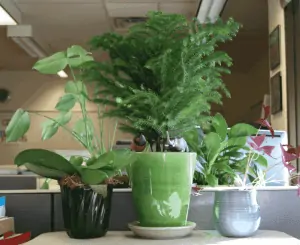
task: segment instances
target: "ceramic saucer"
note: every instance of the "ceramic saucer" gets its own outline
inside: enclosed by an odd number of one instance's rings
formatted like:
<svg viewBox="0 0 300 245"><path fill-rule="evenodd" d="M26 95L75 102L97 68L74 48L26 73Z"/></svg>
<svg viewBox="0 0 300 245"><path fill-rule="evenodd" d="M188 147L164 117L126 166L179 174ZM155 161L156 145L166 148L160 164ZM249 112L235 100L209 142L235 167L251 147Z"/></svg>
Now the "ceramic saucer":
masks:
<svg viewBox="0 0 300 245"><path fill-rule="evenodd" d="M191 234L196 225L194 222L187 222L186 226L176 227L144 227L140 226L138 221L134 221L136 222L129 223L128 226L131 231L137 236L142 237L140 238L155 239L172 239L179 238L187 236Z"/></svg>

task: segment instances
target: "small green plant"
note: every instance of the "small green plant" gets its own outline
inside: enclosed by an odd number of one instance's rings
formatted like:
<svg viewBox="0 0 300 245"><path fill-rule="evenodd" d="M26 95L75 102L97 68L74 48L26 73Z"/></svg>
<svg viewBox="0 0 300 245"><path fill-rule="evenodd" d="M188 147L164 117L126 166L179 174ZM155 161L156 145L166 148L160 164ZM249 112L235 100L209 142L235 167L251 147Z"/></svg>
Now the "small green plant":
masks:
<svg viewBox="0 0 300 245"><path fill-rule="evenodd" d="M233 64L231 58L224 52L217 49L219 43L229 41L237 34L240 25L231 19L226 22L219 20L215 23L200 24L197 19L190 21L184 16L177 14L167 14L159 12L149 12L147 22L132 26L127 35L121 35L114 33L110 33L94 37L91 41L91 45L94 50L101 50L108 53L110 57L110 61L103 63L92 61L85 64L83 77L88 81L95 82L98 88L96 92L97 98L90 98L96 103L112 105L112 109L106 113L106 116L122 119L120 129L135 135L143 134L153 151L165 151L165 146L168 136L172 138L181 138L184 132L193 128L201 121L208 121L211 103L221 103L222 93L229 97L229 93L222 80L222 73L230 73L229 67Z"/></svg>
<svg viewBox="0 0 300 245"><path fill-rule="evenodd" d="M256 134L258 130L249 124L241 123L235 125L230 129L228 130L227 122L221 114L217 113L212 119L211 122L203 139L199 139L199 134L196 128L186 133L185 136L191 150L196 152L198 156L198 160L200 164L197 168L194 177L194 181L199 185L207 185L211 186L224 185L233 185L239 174L245 173L247 168L247 175L252 180L256 179L258 174L256 164L267 168L267 160L262 154L255 152L255 154L247 144L247 138L252 135ZM254 164L248 164L250 157L252 161L256 160Z"/></svg>
<svg viewBox="0 0 300 245"><path fill-rule="evenodd" d="M80 156L72 156L69 161L63 157L53 152L43 149L30 149L20 152L15 159L15 164L18 166L25 165L29 170L47 178L60 180L65 177L74 176L73 180L77 180L79 176L81 182L88 185L94 185L103 183L125 167L129 162L133 160L134 154L126 150L112 150L112 145L114 141L114 136L116 132L117 125L116 123L111 143L108 149L106 149L103 135L104 131L103 127L104 123L102 115L103 111L98 105L98 110L100 133L100 138L96 133L96 128L86 109L86 96L88 93L85 83L77 78L80 77L80 67L88 61L94 60L91 54L79 46L71 46L65 51L59 52L41 60L36 63L33 68L43 74L54 74L66 68L70 68L74 80L66 82L64 95L60 98L55 107L59 114L55 119L35 112L30 112L23 109L18 109L13 116L6 130L6 136L7 142L16 141L23 136L30 128L30 114L36 114L46 119L42 126L42 140L47 140L54 136L60 128L71 134L90 154L90 158L84 158ZM69 125L72 117L72 108L78 103L81 109L82 117L74 122L72 129Z"/></svg>

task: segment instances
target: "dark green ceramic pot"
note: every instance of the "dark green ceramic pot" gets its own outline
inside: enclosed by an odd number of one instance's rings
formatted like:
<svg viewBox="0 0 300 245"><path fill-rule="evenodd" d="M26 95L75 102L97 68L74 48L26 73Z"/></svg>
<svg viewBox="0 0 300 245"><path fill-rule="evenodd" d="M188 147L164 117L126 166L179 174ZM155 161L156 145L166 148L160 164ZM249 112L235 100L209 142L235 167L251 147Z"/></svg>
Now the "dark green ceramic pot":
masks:
<svg viewBox="0 0 300 245"><path fill-rule="evenodd" d="M111 210L111 203L113 186L109 185L99 185L101 186L89 187L78 187L71 189L66 186L61 186L61 192L63 215L65 229L67 233L70 238L80 239L84 239L95 238L105 236L108 230Z"/></svg>
<svg viewBox="0 0 300 245"><path fill-rule="evenodd" d="M130 167L130 174L132 189L134 203L136 208L139 220L141 226L150 227L167 227L182 226L186 225L190 201L191 188L196 160L196 153L164 152L146 152L144 153L138 153L137 160Z"/></svg>

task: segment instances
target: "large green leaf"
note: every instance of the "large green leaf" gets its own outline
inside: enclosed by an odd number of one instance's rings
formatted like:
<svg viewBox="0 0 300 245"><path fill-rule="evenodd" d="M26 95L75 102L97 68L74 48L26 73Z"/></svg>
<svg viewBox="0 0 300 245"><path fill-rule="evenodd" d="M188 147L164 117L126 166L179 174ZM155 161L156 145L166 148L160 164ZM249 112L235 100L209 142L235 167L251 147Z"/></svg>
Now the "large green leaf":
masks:
<svg viewBox="0 0 300 245"><path fill-rule="evenodd" d="M85 101L88 94L87 88L86 88L85 84L81 81L75 81L77 82L72 81L68 81L65 86L65 93L70 93L76 95L79 99L82 104Z"/></svg>
<svg viewBox="0 0 300 245"><path fill-rule="evenodd" d="M127 149L119 149L113 151L115 156L113 165L116 170L121 170L125 168L128 165L136 161L137 159L137 155L136 153L131 151Z"/></svg>
<svg viewBox="0 0 300 245"><path fill-rule="evenodd" d="M81 56L77 57L69 58L68 61L69 66L75 68L79 67L85 63L91 61L93 61L94 60L92 56Z"/></svg>
<svg viewBox="0 0 300 245"><path fill-rule="evenodd" d="M51 120L47 121L42 125L42 140L46 140L49 139L57 133L59 126L57 122L53 121L49 121Z"/></svg>
<svg viewBox="0 0 300 245"><path fill-rule="evenodd" d="M43 149L29 149L21 152L17 155L14 161L15 165L20 166L27 164L30 168L30 170L38 174L42 171L50 170L55 173L59 173L64 175L72 175L77 173L77 171L71 163L62 156L51 151ZM52 178L51 176L47 176L41 175L48 178Z"/></svg>
<svg viewBox="0 0 300 245"><path fill-rule="evenodd" d="M218 185L218 178L215 176L211 174L208 174L206 177L207 184L212 187L214 187Z"/></svg>
<svg viewBox="0 0 300 245"><path fill-rule="evenodd" d="M56 104L55 108L59 111L63 112L67 112L73 108L74 107L77 100L76 96L72 94L65 94L60 98L58 103Z"/></svg>
<svg viewBox="0 0 300 245"><path fill-rule="evenodd" d="M82 47L78 45L73 45L67 49L67 57L70 58L80 56L84 56L89 55L89 52L88 52Z"/></svg>
<svg viewBox="0 0 300 245"><path fill-rule="evenodd" d="M125 149L118 149L120 150L115 150L107 152L103 154L96 158L91 158L87 163L87 168L92 169L112 169L115 171L121 170L131 163L133 163L136 159L136 154L133 152L129 150Z"/></svg>
<svg viewBox="0 0 300 245"><path fill-rule="evenodd" d="M70 121L72 117L72 112L70 111L66 112L61 112L57 118L55 118L55 122L56 120L59 124L60 125L65 125L70 122Z"/></svg>
<svg viewBox="0 0 300 245"><path fill-rule="evenodd" d="M81 178L82 181L86 184L91 185L95 185L100 184L109 177L106 172L100 170L94 169L90 169L82 167L80 172Z"/></svg>
<svg viewBox="0 0 300 245"><path fill-rule="evenodd" d="M248 136L242 136L238 137L230 137L227 142L228 142L228 146L237 146L242 147L246 145L247 137Z"/></svg>
<svg viewBox="0 0 300 245"><path fill-rule="evenodd" d="M115 155L113 151L110 151L103 154L98 157L92 158L87 161L87 168L92 169L100 169L106 166L113 165L114 163Z"/></svg>
<svg viewBox="0 0 300 245"><path fill-rule="evenodd" d="M24 136L24 135L28 130L30 126L30 119L29 114L28 112L23 110L24 109L18 109L14 114L9 123L7 127L5 132L6 134L6 142L9 142L16 141L22 137Z"/></svg>
<svg viewBox="0 0 300 245"><path fill-rule="evenodd" d="M259 155L254 161L259 165L265 168L269 167L268 166L268 162L266 158L262 155Z"/></svg>
<svg viewBox="0 0 300 245"><path fill-rule="evenodd" d="M84 160L83 157L79 156L71 156L69 161L75 166L81 166Z"/></svg>
<svg viewBox="0 0 300 245"><path fill-rule="evenodd" d="M226 139L227 134L227 130L228 126L226 121L224 117L219 113L217 113L214 117L212 123L212 124L214 128L216 133L220 136L221 140L222 141Z"/></svg>
<svg viewBox="0 0 300 245"><path fill-rule="evenodd" d="M217 157L220 152L221 148L221 140L218 134L214 132L212 132L208 134L204 137L204 142L206 147L206 151L207 159L209 162L213 162Z"/></svg>
<svg viewBox="0 0 300 245"><path fill-rule="evenodd" d="M44 177L58 180L66 176L66 173L62 171L54 169L49 168L42 166L30 163L25 163L24 166L29 170L35 173L36 174Z"/></svg>
<svg viewBox="0 0 300 245"><path fill-rule="evenodd" d="M236 137L249 136L253 135L257 133L258 129L254 127L251 125L244 123L238 123L231 128L229 132L229 137Z"/></svg>
<svg viewBox="0 0 300 245"><path fill-rule="evenodd" d="M80 46L76 45L74 45L67 49L68 64L70 65L70 66L75 68L78 67L87 62L92 61L94 60L92 56L84 49Z"/></svg>
<svg viewBox="0 0 300 245"><path fill-rule="evenodd" d="M184 133L183 137L186 141L188 144L191 151L196 152L198 151L198 146L200 145L199 134L198 130L195 128L193 129L188 131Z"/></svg>
<svg viewBox="0 0 300 245"><path fill-rule="evenodd" d="M56 74L60 71L64 69L67 65L68 63L68 59L65 52L59 52L40 60L36 62L33 68L43 74Z"/></svg>
<svg viewBox="0 0 300 245"><path fill-rule="evenodd" d="M213 165L215 166L213 166L216 171L221 172L221 171L232 174L233 172L234 174L234 171L229 165L227 161L223 161L225 162L219 162L215 164Z"/></svg>
<svg viewBox="0 0 300 245"><path fill-rule="evenodd" d="M46 140L49 139L56 134L59 128L59 126L62 126L66 124L70 121L72 116L72 112L70 111L66 113L64 112L59 114L59 116L53 120L49 119L42 124L42 140Z"/></svg>

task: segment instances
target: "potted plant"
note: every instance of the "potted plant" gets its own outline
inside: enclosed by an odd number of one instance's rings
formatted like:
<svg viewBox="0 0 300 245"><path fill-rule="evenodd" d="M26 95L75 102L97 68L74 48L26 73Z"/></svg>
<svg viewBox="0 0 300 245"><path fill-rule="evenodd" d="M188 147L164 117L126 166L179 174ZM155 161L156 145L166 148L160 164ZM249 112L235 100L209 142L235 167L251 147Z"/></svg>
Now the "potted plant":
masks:
<svg viewBox="0 0 300 245"><path fill-rule="evenodd" d="M213 187L222 185L229 186L234 186L239 173L245 173L248 159L247 153L251 149L246 145L248 137L257 133L257 129L251 125L244 123L239 123L233 126L229 130L225 118L218 112L205 127L205 134L200 139L199 134L199 129L196 128L186 133L185 137L191 150L197 153L198 162L194 176L194 182L199 186L209 186ZM255 158L255 163L263 167L267 167L267 159L262 155L257 155ZM251 173L248 177L253 180L254 176L257 176L257 168L255 164L247 171Z"/></svg>
<svg viewBox="0 0 300 245"><path fill-rule="evenodd" d="M273 166L269 166L267 161L264 155L272 156L272 152L275 147L264 144L266 134L259 134L259 131L261 127L267 127L270 131L272 136L274 136L274 131L267 119L269 117L270 107L268 106L263 106L264 110L264 117L258 120L260 127L259 129L253 129L250 125L242 124L237 124L230 129L227 134L228 139L225 148L229 145L229 140L235 135L234 130L239 136L250 138L247 142L247 145L244 138L241 142L242 144L236 144L237 149L244 152L247 158L238 158L235 160L240 161L239 165L244 169L244 173L240 182L240 186L235 188L216 189L215 193L214 210L213 215L216 229L224 236L231 237L248 237L254 235L259 228L261 219L259 206L257 200L257 196L256 187L263 186L268 180L265 179L266 174ZM299 151L291 146L287 146L289 150L285 150L281 145L283 165L292 172L295 168L289 163L293 160L300 157ZM235 169L236 176L241 175L241 169Z"/></svg>
<svg viewBox="0 0 300 245"><path fill-rule="evenodd" d="M130 167L133 197L137 212L140 226L155 227L164 227L185 226L187 222L187 215L189 206L192 180L197 153L189 152L183 134L200 123L208 120L210 112L210 103L221 103L222 93L229 94L221 78L221 73L229 73L229 68L232 63L231 58L225 53L217 49L218 43L231 40L237 33L239 25L231 19L226 22L219 20L215 24L209 23L203 25L196 20L188 21L185 16L177 14L166 14L159 12L149 12L146 22L132 26L127 34L123 36L115 33L108 33L101 36L94 37L91 42L93 49L100 49L109 54L110 59L107 63L90 62L86 63L83 77L88 81L94 82L98 87L98 98L89 98L96 103L112 105L112 109L105 115L122 119L120 129L138 136L146 140L147 144L143 152L137 153L137 159Z"/></svg>
<svg viewBox="0 0 300 245"><path fill-rule="evenodd" d="M16 141L24 135L28 130L30 126L30 114L35 114L45 118L46 120L42 125L42 140L47 140L57 133L60 128L71 134L73 138L83 146L90 154L90 158L84 158L80 156L72 156L69 161L62 156L46 149L28 149L21 152L17 155L14 162L18 167L23 165L33 172L44 177L58 180L61 190L62 205L65 229L70 237L83 239L104 236L108 229L111 208L112 188L116 181L112 178L119 171L125 168L128 163L133 160L134 153L122 150L112 151L110 146L106 149L103 134L103 118L99 110L99 121L101 136L96 135L95 126L88 114L86 107L86 99L81 93L87 93L87 89L83 82L77 78L80 74L78 74L78 68L87 61L92 60L92 56L80 46L72 46L65 51L59 52L52 55L37 62L33 68L43 74L55 74L59 71L69 67L73 76L73 81L68 81L65 86L65 94L60 98L55 107L59 114L54 118L49 117L39 113L18 109L13 116L6 130L6 136L7 142ZM77 102L80 105L82 117L76 120L72 129L70 123L72 116L72 109Z"/></svg>

